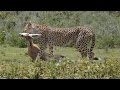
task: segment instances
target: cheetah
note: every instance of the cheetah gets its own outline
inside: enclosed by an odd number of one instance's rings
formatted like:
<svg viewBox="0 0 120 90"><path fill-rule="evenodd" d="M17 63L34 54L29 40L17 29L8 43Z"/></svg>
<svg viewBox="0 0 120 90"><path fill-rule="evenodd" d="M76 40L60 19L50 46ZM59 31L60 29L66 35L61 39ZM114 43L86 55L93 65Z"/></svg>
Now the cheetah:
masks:
<svg viewBox="0 0 120 90"><path fill-rule="evenodd" d="M54 55L53 48L53 46L63 46L72 41L76 46L77 50L81 53L82 58L86 58L88 56L89 59L92 60L95 58L94 55L93 49L95 45L95 34L91 29L91 28L84 26L80 26L65 28L58 28L52 27L45 25L28 22L25 26L24 28L24 32L26 33L37 34L42 34L40 38L38 40L39 44L41 44L42 48L46 49L48 44L49 48L49 51L50 55ZM88 48L88 46L90 43L90 42L92 43L90 48Z"/></svg>

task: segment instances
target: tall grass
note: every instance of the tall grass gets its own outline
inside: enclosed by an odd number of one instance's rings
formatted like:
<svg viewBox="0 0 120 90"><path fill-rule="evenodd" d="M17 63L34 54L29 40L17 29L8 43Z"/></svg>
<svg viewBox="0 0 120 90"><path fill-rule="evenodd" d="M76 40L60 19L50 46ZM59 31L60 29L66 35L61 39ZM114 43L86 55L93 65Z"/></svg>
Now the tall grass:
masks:
<svg viewBox="0 0 120 90"><path fill-rule="evenodd" d="M119 79L120 77L120 62L119 53L120 49L110 49L107 53L103 50L96 49L95 51L96 55L100 57L101 59L102 60L95 61L91 61L87 59L83 59L80 57L80 53L79 53L73 48L63 48L57 47L56 49L56 53L58 54L62 54L66 57L60 62L53 60L45 61L39 60L38 62L32 63L30 57L24 54L28 50L25 48L7 47L0 47L0 78L3 79ZM107 58L104 58L105 57Z"/></svg>

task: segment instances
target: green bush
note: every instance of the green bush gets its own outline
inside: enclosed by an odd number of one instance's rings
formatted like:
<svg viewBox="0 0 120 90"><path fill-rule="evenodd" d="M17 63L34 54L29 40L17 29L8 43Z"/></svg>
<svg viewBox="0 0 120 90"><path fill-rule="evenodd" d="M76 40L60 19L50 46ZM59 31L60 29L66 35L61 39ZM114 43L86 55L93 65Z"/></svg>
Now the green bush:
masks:
<svg viewBox="0 0 120 90"><path fill-rule="evenodd" d="M93 62L86 60L76 61L72 62L74 61L64 60L66 61L59 62L51 61L47 62L45 61L41 61L34 63L29 64L29 66L26 62L27 65L23 64L16 65L15 63L7 64L0 65L0 78L15 79L116 79L120 78L120 64L119 60L107 60L103 62Z"/></svg>
<svg viewBox="0 0 120 90"><path fill-rule="evenodd" d="M15 47L13 46L18 47L22 48L27 47L27 44L26 40L19 36L20 35L15 33L17 32L11 32L6 35L6 39L5 43L9 45Z"/></svg>
<svg viewBox="0 0 120 90"><path fill-rule="evenodd" d="M5 44L5 36L6 36L4 31L0 31L0 44Z"/></svg>

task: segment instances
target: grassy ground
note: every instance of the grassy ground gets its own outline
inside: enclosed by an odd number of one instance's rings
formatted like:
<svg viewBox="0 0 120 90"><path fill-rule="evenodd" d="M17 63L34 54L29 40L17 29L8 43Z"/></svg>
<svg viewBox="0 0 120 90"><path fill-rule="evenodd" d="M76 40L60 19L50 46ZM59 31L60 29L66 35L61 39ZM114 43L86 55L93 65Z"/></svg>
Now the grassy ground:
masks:
<svg viewBox="0 0 120 90"><path fill-rule="evenodd" d="M95 52L97 57L101 58L102 59L98 61L94 61L84 60L82 59L79 53L76 49L72 48L64 48L56 47L55 50L55 54L61 54L65 56L66 56L63 60L62 62L57 62L53 60L49 61L41 61L34 63L32 63L30 57L24 54L27 52L27 48L21 48L9 47L5 47L1 46L0 49L0 78L5 78L16 79L20 78L21 79L30 79L28 78L37 79L43 78L45 79L47 78L51 79L55 78L60 79L66 79L85 78L120 78L120 66L119 55L120 49L111 49L107 51L100 49L99 50L97 49L93 51Z"/></svg>

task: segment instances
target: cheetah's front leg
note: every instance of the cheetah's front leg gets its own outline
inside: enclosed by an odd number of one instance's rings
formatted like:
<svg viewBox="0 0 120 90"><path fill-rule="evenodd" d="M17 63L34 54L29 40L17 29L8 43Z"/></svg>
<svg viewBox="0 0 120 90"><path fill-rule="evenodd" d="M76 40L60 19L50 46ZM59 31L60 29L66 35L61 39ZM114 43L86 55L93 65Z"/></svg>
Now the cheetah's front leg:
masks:
<svg viewBox="0 0 120 90"><path fill-rule="evenodd" d="M53 55L53 43L51 41L49 44L49 52L52 57Z"/></svg>
<svg viewBox="0 0 120 90"><path fill-rule="evenodd" d="M76 43L76 47L81 54L82 58L86 58L87 56L87 47L86 38L83 32L82 32L80 33L79 33Z"/></svg>

